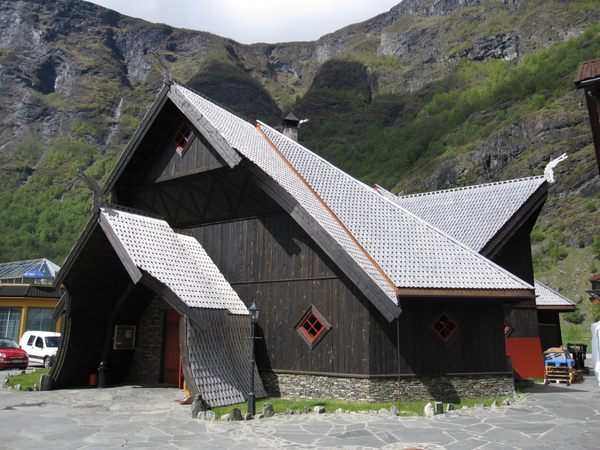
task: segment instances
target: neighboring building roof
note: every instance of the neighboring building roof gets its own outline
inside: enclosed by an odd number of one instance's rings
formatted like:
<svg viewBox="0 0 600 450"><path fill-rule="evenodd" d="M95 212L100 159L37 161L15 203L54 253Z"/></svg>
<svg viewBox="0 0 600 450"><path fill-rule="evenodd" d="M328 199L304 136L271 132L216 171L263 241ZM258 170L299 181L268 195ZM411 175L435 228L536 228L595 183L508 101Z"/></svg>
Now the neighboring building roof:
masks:
<svg viewBox="0 0 600 450"><path fill-rule="evenodd" d="M531 286L404 209L389 201L370 188L337 168L299 144L260 122L256 127L180 85L174 84L171 88L181 93L227 142L230 146L255 164L291 195L300 205L353 259L375 282L391 301L397 302L394 285L402 295L435 295L444 291L442 295L452 295L451 290L463 296L470 291L478 295L503 296L525 296L533 290Z"/></svg>
<svg viewBox="0 0 600 450"><path fill-rule="evenodd" d="M439 191L402 196L397 196L378 186L376 188L382 195L453 237L473 250L481 253L494 237L499 235L505 226L517 213L546 183L544 177L540 176L491 183Z"/></svg>
<svg viewBox="0 0 600 450"><path fill-rule="evenodd" d="M248 310L199 243L192 237L175 233L165 221L111 208L103 207L100 212L99 223L113 245L117 245L117 252L134 281L138 281L141 275L136 276L131 268L135 267L146 272L165 285L183 301L186 306L193 308L225 309L234 314L248 315Z"/></svg>
<svg viewBox="0 0 600 450"><path fill-rule="evenodd" d="M51 286L43 285L19 284L0 284L0 297L47 298L57 300L62 296L62 289Z"/></svg>
<svg viewBox="0 0 600 450"><path fill-rule="evenodd" d="M593 60L582 63L579 65L576 77L574 81L578 88L583 86L585 84L595 82L600 82L600 60Z"/></svg>
<svg viewBox="0 0 600 450"><path fill-rule="evenodd" d="M0 263L0 283L40 284L52 284L57 273L61 268L49 260L44 258L38 258L38 259Z"/></svg>
<svg viewBox="0 0 600 450"><path fill-rule="evenodd" d="M540 309L556 309L575 310L575 304L560 294L556 291L536 280L535 282L536 298L536 306Z"/></svg>

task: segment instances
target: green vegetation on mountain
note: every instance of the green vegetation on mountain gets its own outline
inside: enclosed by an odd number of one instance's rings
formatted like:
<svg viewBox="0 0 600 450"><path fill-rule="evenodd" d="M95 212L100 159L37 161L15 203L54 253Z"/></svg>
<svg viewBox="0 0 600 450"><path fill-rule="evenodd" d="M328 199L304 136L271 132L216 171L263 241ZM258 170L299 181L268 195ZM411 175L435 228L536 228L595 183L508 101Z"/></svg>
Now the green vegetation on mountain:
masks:
<svg viewBox="0 0 600 450"><path fill-rule="evenodd" d="M259 119L275 126L288 109L311 120L299 130L302 143L365 182L380 184L396 192L417 192L540 174L549 161L566 151L570 158L556 168L557 180L532 235L536 277L573 299L582 299L577 312L566 317L565 334L576 340L595 314L584 295L590 274L600 270L600 187L583 96L572 85L578 63L600 57L600 12L595 1L523 0L442 1L405 0L387 13L324 36L316 42L244 45L210 34L145 23L79 0L58 0L51 5L41 0L0 2L0 189L0 262L45 256L61 264L88 218L92 195L74 173L81 168L100 181L105 179L161 87L163 71L158 54L179 81L250 120Z"/></svg>

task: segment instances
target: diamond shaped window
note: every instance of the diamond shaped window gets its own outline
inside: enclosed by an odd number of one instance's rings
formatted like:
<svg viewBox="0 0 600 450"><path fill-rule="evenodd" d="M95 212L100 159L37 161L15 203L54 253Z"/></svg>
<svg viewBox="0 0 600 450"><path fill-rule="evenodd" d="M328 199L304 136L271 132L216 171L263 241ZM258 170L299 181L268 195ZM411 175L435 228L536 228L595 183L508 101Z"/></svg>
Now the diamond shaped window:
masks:
<svg viewBox="0 0 600 450"><path fill-rule="evenodd" d="M459 329L458 323L451 317L448 313L444 312L434 321L431 327L435 335L443 342L447 344L454 338Z"/></svg>

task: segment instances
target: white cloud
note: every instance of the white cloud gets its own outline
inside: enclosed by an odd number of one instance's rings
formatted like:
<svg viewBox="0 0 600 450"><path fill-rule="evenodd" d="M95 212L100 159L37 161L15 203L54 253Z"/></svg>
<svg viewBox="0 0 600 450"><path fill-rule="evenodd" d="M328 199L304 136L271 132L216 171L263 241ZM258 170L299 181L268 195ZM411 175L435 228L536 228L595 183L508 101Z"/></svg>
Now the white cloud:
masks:
<svg viewBox="0 0 600 450"><path fill-rule="evenodd" d="M315 40L324 35L351 24L363 21L387 11L402 0L300 0L295 2L267 0L93 0L93 2L127 15L142 18L151 22L165 23L177 27L206 31L244 43L265 42L273 43L299 40L306 41Z"/></svg>

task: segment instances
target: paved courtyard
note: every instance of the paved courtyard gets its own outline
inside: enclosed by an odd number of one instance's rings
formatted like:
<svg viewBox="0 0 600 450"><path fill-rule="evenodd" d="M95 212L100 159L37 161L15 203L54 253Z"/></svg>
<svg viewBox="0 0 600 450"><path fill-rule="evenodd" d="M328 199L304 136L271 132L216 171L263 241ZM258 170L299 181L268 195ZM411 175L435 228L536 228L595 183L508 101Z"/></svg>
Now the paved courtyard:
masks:
<svg viewBox="0 0 600 450"><path fill-rule="evenodd" d="M417 417L404 418L372 414L316 414L284 416L246 422L206 422L190 418L190 406L181 406L174 401L182 395L179 390L165 388L118 387L100 390L96 389L65 390L46 392L19 392L0 389L0 449L87 448L244 448L349 448L498 449L600 449L600 391L594 377L588 376L583 382L570 386L561 385L537 386L507 408L460 410L431 418Z"/></svg>

